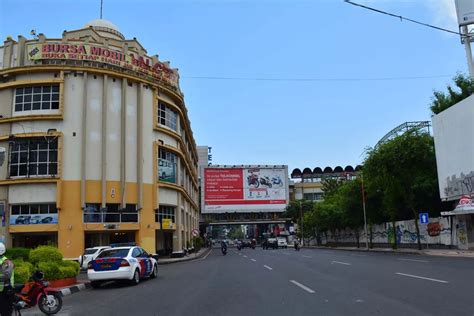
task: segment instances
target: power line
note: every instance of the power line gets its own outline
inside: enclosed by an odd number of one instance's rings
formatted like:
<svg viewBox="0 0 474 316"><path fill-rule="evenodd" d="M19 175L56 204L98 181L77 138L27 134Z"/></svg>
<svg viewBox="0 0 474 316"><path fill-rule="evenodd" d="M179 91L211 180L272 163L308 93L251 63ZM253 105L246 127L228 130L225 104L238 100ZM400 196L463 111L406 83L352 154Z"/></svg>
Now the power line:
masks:
<svg viewBox="0 0 474 316"><path fill-rule="evenodd" d="M462 37L468 37L468 36L459 32L443 28L429 24L418 21L398 15L394 14L384 11L367 6L361 4L355 3L349 0L344 0L346 3L363 8L369 10L386 15L398 18L402 21L404 20L417 24L435 29L446 32L454 34L459 35Z"/></svg>
<svg viewBox="0 0 474 316"><path fill-rule="evenodd" d="M438 78L442 78L451 77L451 75L432 75L430 76L416 76L394 77L384 77L362 78L277 78L255 77L241 77L219 76L180 76L181 79L211 80L217 80L240 81L262 81L285 82L352 82L375 81L385 81L408 80L431 79Z"/></svg>

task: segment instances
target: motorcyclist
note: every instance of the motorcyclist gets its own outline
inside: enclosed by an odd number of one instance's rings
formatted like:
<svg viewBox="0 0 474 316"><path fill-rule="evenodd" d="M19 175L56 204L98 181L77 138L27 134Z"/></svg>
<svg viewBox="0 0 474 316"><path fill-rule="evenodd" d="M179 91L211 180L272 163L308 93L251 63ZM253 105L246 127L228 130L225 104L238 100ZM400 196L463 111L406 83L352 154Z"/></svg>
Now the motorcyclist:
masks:
<svg viewBox="0 0 474 316"><path fill-rule="evenodd" d="M0 241L0 316L8 316L12 315L13 308L12 303L12 297L13 293L12 287L14 284L14 266L11 260L7 259L5 255L6 249L5 245Z"/></svg>
<svg viewBox="0 0 474 316"><path fill-rule="evenodd" d="M299 241L300 240L296 239L295 238L294 245L295 250L299 250L300 244L299 246Z"/></svg>
<svg viewBox="0 0 474 316"><path fill-rule="evenodd" d="M252 239L251 242L251 248L254 249L255 249L256 245L256 239Z"/></svg>
<svg viewBox="0 0 474 316"><path fill-rule="evenodd" d="M221 250L223 253L227 252L227 245L225 241L221 241Z"/></svg>

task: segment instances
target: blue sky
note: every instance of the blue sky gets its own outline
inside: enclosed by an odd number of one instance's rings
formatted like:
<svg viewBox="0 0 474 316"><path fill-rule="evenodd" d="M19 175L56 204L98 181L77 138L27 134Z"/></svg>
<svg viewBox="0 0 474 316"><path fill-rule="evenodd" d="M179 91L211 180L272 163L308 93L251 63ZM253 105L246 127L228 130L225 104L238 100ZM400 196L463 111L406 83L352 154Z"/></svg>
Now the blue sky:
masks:
<svg viewBox="0 0 474 316"><path fill-rule="evenodd" d="M170 60L172 66L180 69L181 82L196 142L213 147L213 163L218 164L288 164L290 169L321 166L354 165L362 162L365 148L372 146L392 128L406 121L430 120L429 104L434 89L443 90L457 72L467 72L465 52L458 37L348 5L342 0L227 0L120 1L104 0L104 18L113 22L127 38L136 37L151 54L159 54L161 60ZM0 37L23 35L28 37L32 28L50 37L60 37L63 30L77 29L99 16L100 1L81 0L41 1L0 0ZM354 0L383 10L457 30L453 0ZM212 80L192 77L210 77L295 79L308 78L322 79L315 81ZM401 77L432 77L423 79L385 80L359 80ZM360 79L342 81L329 79Z"/></svg>

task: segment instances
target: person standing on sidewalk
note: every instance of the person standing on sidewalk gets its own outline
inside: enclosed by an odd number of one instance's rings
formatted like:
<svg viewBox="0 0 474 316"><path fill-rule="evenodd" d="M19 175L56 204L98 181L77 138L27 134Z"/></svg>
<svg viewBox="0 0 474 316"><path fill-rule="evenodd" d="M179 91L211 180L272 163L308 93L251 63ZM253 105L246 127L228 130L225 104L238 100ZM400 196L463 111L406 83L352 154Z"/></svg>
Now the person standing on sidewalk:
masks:
<svg viewBox="0 0 474 316"><path fill-rule="evenodd" d="M7 259L5 255L6 249L5 245L0 241L0 316L11 316L13 311L12 300L14 280L14 266L11 260Z"/></svg>

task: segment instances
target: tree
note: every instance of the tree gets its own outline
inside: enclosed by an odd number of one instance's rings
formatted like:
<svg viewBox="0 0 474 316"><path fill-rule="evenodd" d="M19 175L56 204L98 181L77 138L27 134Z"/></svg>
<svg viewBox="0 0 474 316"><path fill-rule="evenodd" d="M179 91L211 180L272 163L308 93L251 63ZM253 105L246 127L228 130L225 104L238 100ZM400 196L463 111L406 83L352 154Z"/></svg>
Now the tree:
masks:
<svg viewBox="0 0 474 316"><path fill-rule="evenodd" d="M447 87L448 92L446 93L439 91L434 91L432 101L430 108L433 114L437 114L468 97L474 93L474 80L468 76L461 74L457 74L453 79L455 84L455 88L449 85ZM455 90L456 87L458 91Z"/></svg>
<svg viewBox="0 0 474 316"><path fill-rule="evenodd" d="M361 184L361 179L357 179L350 181L345 181L338 189L336 193L339 197L339 206L343 212L343 223L344 227L351 228L354 232L356 237L357 247L360 248L360 240L359 231L364 223Z"/></svg>
<svg viewBox="0 0 474 316"><path fill-rule="evenodd" d="M392 222L393 236L396 236L395 221L414 217L418 243L418 248L421 249L420 233L417 219L420 209L425 209L429 206L434 205L434 201L439 200L438 193L436 164L433 139L429 134L416 131L409 131L369 151L364 164L364 178L368 191L379 192L382 196L382 203L387 215ZM396 249L396 237L391 243Z"/></svg>
<svg viewBox="0 0 474 316"><path fill-rule="evenodd" d="M322 181L322 190L324 194L324 198L326 198L336 193L338 191L337 190L342 183L342 181L338 179L328 178L327 178Z"/></svg>

